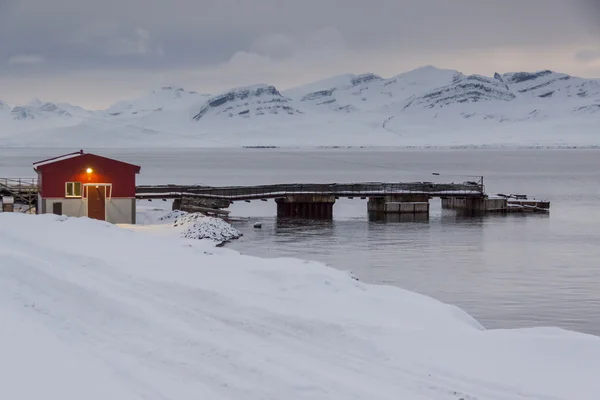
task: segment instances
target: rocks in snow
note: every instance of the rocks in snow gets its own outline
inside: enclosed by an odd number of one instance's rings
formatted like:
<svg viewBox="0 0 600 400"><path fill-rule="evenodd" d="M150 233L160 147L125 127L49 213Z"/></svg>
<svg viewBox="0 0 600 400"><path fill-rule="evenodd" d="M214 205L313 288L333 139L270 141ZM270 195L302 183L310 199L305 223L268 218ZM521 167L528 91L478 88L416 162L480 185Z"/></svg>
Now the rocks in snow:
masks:
<svg viewBox="0 0 600 400"><path fill-rule="evenodd" d="M174 211L158 219L159 222L173 223L174 227L182 227L181 238L196 239L208 239L217 242L223 243L241 237L242 233L223 220L218 218L210 217L195 213L194 214L181 211Z"/></svg>

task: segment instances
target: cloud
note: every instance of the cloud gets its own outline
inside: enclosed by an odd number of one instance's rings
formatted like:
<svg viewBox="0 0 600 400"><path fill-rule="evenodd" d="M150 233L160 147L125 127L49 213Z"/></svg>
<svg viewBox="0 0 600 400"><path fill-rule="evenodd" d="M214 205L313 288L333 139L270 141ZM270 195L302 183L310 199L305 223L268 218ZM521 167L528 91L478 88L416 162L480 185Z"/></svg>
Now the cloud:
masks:
<svg viewBox="0 0 600 400"><path fill-rule="evenodd" d="M43 56L35 54L20 54L9 57L8 62L11 65L25 65L40 64L45 62L45 58Z"/></svg>
<svg viewBox="0 0 600 400"><path fill-rule="evenodd" d="M374 0L369 2L362 0L171 0L106 0L99 2L75 0L12 0L3 12L5 19L0 25L0 59L16 52L41 53L48 51L59 56L63 68L81 68L96 65L101 61L105 68L139 67L160 69L175 66L209 66L224 62L238 51L249 51L275 58L289 57L299 40L320 30L324 36L313 38L316 46L321 40L334 41L343 37L345 43L339 43L357 51L418 52L432 52L451 49L456 51L504 46L527 46L568 44L581 39L584 15L590 10L590 0L502 0ZM110 59L113 55L159 55L163 53L170 56L152 61L130 58Z"/></svg>
<svg viewBox="0 0 600 400"><path fill-rule="evenodd" d="M574 56L577 60L582 62L587 63L598 61L600 60L600 50L595 50L588 49L580 51Z"/></svg>
<svg viewBox="0 0 600 400"><path fill-rule="evenodd" d="M292 56L300 45L300 43L289 35L278 33L274 33L274 34L262 36L253 41L249 48L250 52L273 59L283 59Z"/></svg>
<svg viewBox="0 0 600 400"><path fill-rule="evenodd" d="M4 90L10 82L39 80L45 89L64 77L73 80L104 76L103 85L108 85L115 97L162 79L169 81L180 76L200 91L226 89L233 84L250 84L260 80L286 86L335 74L369 72L391 75L419 65L430 64L479 73L510 70L554 69L574 74L596 74L593 63L582 63L590 54L573 57L582 48L596 49L600 25L598 18L600 0L325 0L114 0L92 1L70 0L0 0L0 86L3 90L2 96L42 96L40 85L29 85L26 94L21 87L10 93ZM22 64L5 62L16 55L43 55L45 59L43 71L18 67ZM78 81L74 87L88 82Z"/></svg>
<svg viewBox="0 0 600 400"><path fill-rule="evenodd" d="M105 43L107 55L117 56L124 55L150 55L148 54L163 56L165 51L159 46L152 44L150 32L144 29L138 27L130 37L109 37Z"/></svg>
<svg viewBox="0 0 600 400"><path fill-rule="evenodd" d="M336 52L349 50L349 46L340 31L333 27L328 26L306 34L295 37L279 33L260 37L253 42L249 47L249 51L242 51L245 53L253 53L257 55L264 56L272 60L282 60L300 56L307 57L312 57L316 55L322 56L321 52Z"/></svg>
<svg viewBox="0 0 600 400"><path fill-rule="evenodd" d="M109 56L115 56L150 55L163 56L164 52L163 48L154 42L151 33L146 29L140 27L130 28L123 27L113 20L102 20L85 27L79 34L68 39L65 43L73 47L73 52L75 48L85 49L89 52L96 52L96 57Z"/></svg>

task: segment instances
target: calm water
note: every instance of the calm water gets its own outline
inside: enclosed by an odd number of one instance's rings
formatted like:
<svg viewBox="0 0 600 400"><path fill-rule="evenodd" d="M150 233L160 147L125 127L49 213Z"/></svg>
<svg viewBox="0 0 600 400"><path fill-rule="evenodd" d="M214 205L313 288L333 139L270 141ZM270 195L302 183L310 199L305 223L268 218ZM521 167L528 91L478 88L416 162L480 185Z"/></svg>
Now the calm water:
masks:
<svg viewBox="0 0 600 400"><path fill-rule="evenodd" d="M196 183L220 185L303 182L401 181L414 180L459 182L473 179L465 175L484 175L488 193L523 193L553 201L550 215L515 215L465 219L448 210L442 211L438 200L433 200L430 218L424 221L394 222L368 222L366 214L366 201L341 199L334 208L335 218L333 222L284 223L275 219L275 204L258 202L237 204L232 208L235 213L263 222L263 230L254 230L251 223L238 225L246 236L228 246L247 254L270 257L288 256L314 259L339 269L350 270L362 281L399 286L460 306L490 328L557 326L600 335L600 150L318 150L313 151L261 150L214 150L191 149L162 151L102 150L101 154L118 157L143 166L139 183ZM30 175L32 161L57 154L57 150L0 150L0 176Z"/></svg>

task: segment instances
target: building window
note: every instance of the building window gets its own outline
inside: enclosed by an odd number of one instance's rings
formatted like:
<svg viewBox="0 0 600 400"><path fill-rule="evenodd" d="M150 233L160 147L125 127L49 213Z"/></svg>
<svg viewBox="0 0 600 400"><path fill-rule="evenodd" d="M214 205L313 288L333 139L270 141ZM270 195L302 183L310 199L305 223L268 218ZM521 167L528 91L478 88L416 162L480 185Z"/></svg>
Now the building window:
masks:
<svg viewBox="0 0 600 400"><path fill-rule="evenodd" d="M82 183L80 182L67 182L66 185L66 197L82 197Z"/></svg>

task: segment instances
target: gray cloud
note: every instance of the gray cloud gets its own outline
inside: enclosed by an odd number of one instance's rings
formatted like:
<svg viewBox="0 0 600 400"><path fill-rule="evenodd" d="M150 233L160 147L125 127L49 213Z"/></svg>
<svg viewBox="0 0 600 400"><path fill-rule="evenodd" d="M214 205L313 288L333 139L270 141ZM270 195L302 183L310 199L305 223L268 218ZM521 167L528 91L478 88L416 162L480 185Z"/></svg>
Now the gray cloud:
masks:
<svg viewBox="0 0 600 400"><path fill-rule="evenodd" d="M321 75L330 72L324 65L330 62L332 70L343 67L337 73L355 72L363 67L378 73L378 66L398 63L397 57L434 63L438 54L472 54L511 51L534 48L558 48L597 40L600 33L600 0L303 0L102 0L0 0L0 79L8 77L24 79L29 76L62 76L75 73L82 74L100 70L114 77L116 72L143 74L152 71L157 74L176 75L183 71L198 71L237 65L236 73L242 73L244 68L264 68L272 63L272 77L281 79L294 62L319 76L319 63L323 65ZM256 77L256 71L247 71L247 79ZM214 84L216 75L211 72L206 74ZM522 69L529 69L528 61L523 58ZM234 83L232 78L223 78L223 84ZM570 55L583 49L570 48ZM296 70L288 70L288 75L298 75Z"/></svg>
<svg viewBox="0 0 600 400"><path fill-rule="evenodd" d="M575 57L578 61L585 62L592 62L600 60L600 50L594 50L586 49L588 50L583 50L577 53Z"/></svg>
<svg viewBox="0 0 600 400"><path fill-rule="evenodd" d="M404 50L435 50L450 47L454 49L475 48L505 45L540 45L568 43L582 34L577 1L547 0L506 0L502 1L468 0L429 0L409 1L387 0L366 1L362 0L221 0L217 1L179 0L107 0L103 1L67 0L20 0L7 3L4 22L0 30L1 35L0 58L6 59L15 53L44 54L47 58L72 62L74 66L93 64L102 59L107 67L136 64L142 62L158 67L175 63L201 65L224 61L237 51L250 49L256 40L272 34L295 36L310 33L328 25L336 28L353 49L388 47ZM588 0L582 0L578 6L582 10L595 4ZM145 32L149 37L142 45L139 31ZM160 54L169 55L165 59L144 57ZM128 51L134 48L148 51Z"/></svg>

